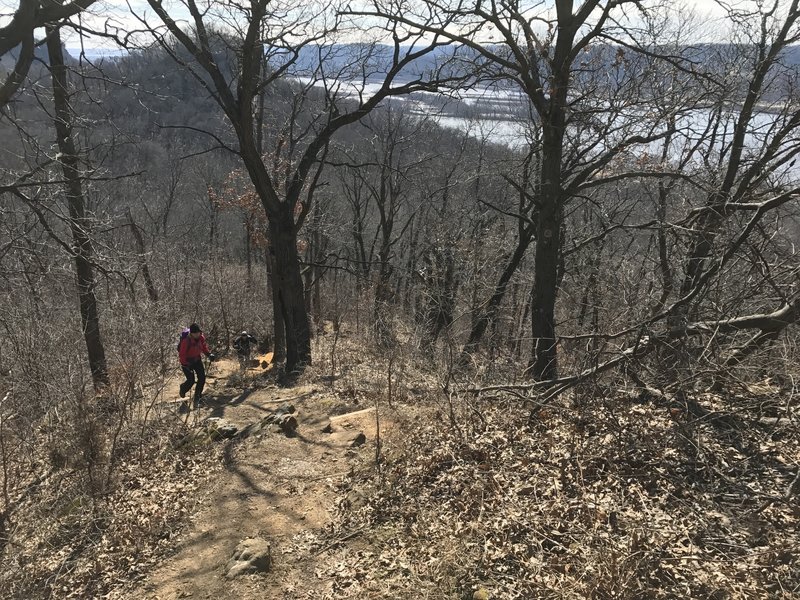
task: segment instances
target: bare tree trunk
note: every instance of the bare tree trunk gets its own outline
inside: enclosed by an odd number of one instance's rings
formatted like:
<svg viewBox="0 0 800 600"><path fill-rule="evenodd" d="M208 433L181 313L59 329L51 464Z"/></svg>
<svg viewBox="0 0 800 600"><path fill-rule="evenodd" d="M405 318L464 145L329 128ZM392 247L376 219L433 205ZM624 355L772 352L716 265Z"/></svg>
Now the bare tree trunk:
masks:
<svg viewBox="0 0 800 600"><path fill-rule="evenodd" d="M415 288L417 267L417 249L420 226L415 229L412 222L409 238L408 255L408 259L406 263L406 274L404 280L404 289L402 294L404 310L408 313L412 313L414 309L413 297Z"/></svg>
<svg viewBox="0 0 800 600"><path fill-rule="evenodd" d="M315 323L318 328L322 326L322 306L321 281L320 277L318 274L316 281L314 292L314 305L313 318Z"/></svg>
<svg viewBox="0 0 800 600"><path fill-rule="evenodd" d="M291 213L288 213L280 223L277 219L270 219L270 236L273 244L274 258L273 286L278 295L280 310L285 329L286 349L286 369L289 373L294 372L311 363L310 329L308 315L305 309L304 292L299 257L297 251L297 237Z"/></svg>
<svg viewBox="0 0 800 600"><path fill-rule="evenodd" d="M286 333L280 303L280 295L275 284L275 275L276 269L272 241L269 239L265 252L265 261L266 265L268 294L272 301L273 333L273 363L283 362L286 358ZM265 91L263 87L259 92L255 123L256 133L256 148L261 156L264 152L264 135ZM261 77L265 79L267 72L266 61L262 60L260 65ZM263 47L260 53L263 57Z"/></svg>
<svg viewBox="0 0 800 600"><path fill-rule="evenodd" d="M674 184L659 180L658 185L658 203L656 209L656 217L658 221L657 238L659 261L659 268L662 285L662 290L658 301L653 310L653 314L662 311L673 291L674 285L673 275L669 260L667 241L667 228L666 224L667 212L667 204L671 190ZM661 157L662 162L666 162L669 158L669 154L672 146L672 134L670 133L665 139ZM670 123L671 128L675 128L675 118Z"/></svg>
<svg viewBox="0 0 800 600"><path fill-rule="evenodd" d="M270 296L272 301L273 315L273 324L274 328L273 335L274 342L273 349L273 363L283 362L286 358L286 341L284 324L280 304L280 296L274 281L275 263L271 243L267 247L266 251L267 281Z"/></svg>
<svg viewBox="0 0 800 600"><path fill-rule="evenodd" d="M505 294L509 282L521 262L532 239L532 230L526 228L518 241L516 249L507 264L489 300L474 321L468 340L463 349L461 358L462 364L466 364L468 357L476 352L489 324L496 316Z"/></svg>
<svg viewBox="0 0 800 600"><path fill-rule="evenodd" d="M657 233L659 260L659 267L662 283L662 291L653 313L657 313L664 309L667 301L672 294L674 285L672 271L669 261L666 234L666 206L669 193L669 189L663 181L659 181L659 194L657 212L657 218L659 223Z"/></svg>
<svg viewBox="0 0 800 600"><path fill-rule="evenodd" d="M252 235L252 225L250 216L245 216L245 237L246 235L245 244L246 257L247 277L246 285L249 290L252 285L252 245L251 241Z"/></svg>
<svg viewBox="0 0 800 600"><path fill-rule="evenodd" d="M381 170L379 191L375 196L376 206L380 216L380 247L378 253L379 271L376 285L374 303L374 316L375 330L378 343L385 346L390 344L393 340L390 307L392 303L391 281L394 269L391 262L392 237L394 225L394 200L393 187L390 183L387 173L391 159L384 156L385 163ZM386 152L394 150L394 146L390 146Z"/></svg>
<svg viewBox="0 0 800 600"><path fill-rule="evenodd" d="M136 245L138 258L143 275L149 299L154 303L158 302L158 294L151 276L148 264L146 258L146 251L143 237L140 229L134 221L129 207L127 214Z"/></svg>
<svg viewBox="0 0 800 600"><path fill-rule="evenodd" d="M307 314L311 315L312 311L312 289L314 277L313 264L313 256L314 250L312 241L308 246L306 253L306 263L305 267L301 269L304 285L304 301Z"/></svg>
<svg viewBox="0 0 800 600"><path fill-rule="evenodd" d="M99 312L95 292L95 278L92 264L93 248L89 232L89 220L86 215L78 158L72 134L72 118L70 112L67 73L63 58L60 34L58 28L47 27L47 44L53 88L55 116L54 120L61 163L65 181L65 191L70 217L70 224L76 268L78 293L83 330L94 387L99 388L109 383L106 361L100 330Z"/></svg>
<svg viewBox="0 0 800 600"><path fill-rule="evenodd" d="M379 344L384 345L388 345L393 341L393 336L391 324L392 305L392 295L390 286L393 269L388 257L388 248L385 252L383 248L379 254L380 258L378 280L376 285L373 310L376 337Z"/></svg>
<svg viewBox="0 0 800 600"><path fill-rule="evenodd" d="M168 229L169 218L176 199L180 182L182 170L182 165L180 160L173 160L169 166L169 170L170 178L166 200L161 216L161 226L162 232L166 237Z"/></svg>
<svg viewBox="0 0 800 600"><path fill-rule="evenodd" d="M323 271L322 263L324 260L324 254L327 244L324 244L322 230L322 217L320 208L318 203L314 203L312 220L313 226L310 232L311 263L310 266L312 274L313 293L311 315L317 331L322 325L322 303L321 287Z"/></svg>
<svg viewBox="0 0 800 600"><path fill-rule="evenodd" d="M278 342L282 333L284 343L287 373L293 373L311 364L310 325L304 299L304 289L297 246L297 231L293 211L297 201L295 196L280 201L262 159L263 133L263 92L257 114L250 108L238 114L237 134L241 148L240 153L268 219L271 249L271 268L273 295L273 313L275 317L275 348L274 357L282 358ZM264 72L263 47L260 43L249 45L250 51L258 57L249 56L247 70L251 79L247 82L250 88L243 106L252 107L256 77ZM260 26L258 18L251 23L251 34L257 31ZM264 11L266 4L258 4L256 12ZM242 93L246 86L241 86L238 92Z"/></svg>
<svg viewBox="0 0 800 600"><path fill-rule="evenodd" d="M535 380L554 379L558 377L555 322L555 307L558 284L558 273L562 212L561 165L564 124L563 99L554 99L550 123L544 125L544 134L540 205L536 229L536 250L531 310L533 346L533 356L530 368Z"/></svg>

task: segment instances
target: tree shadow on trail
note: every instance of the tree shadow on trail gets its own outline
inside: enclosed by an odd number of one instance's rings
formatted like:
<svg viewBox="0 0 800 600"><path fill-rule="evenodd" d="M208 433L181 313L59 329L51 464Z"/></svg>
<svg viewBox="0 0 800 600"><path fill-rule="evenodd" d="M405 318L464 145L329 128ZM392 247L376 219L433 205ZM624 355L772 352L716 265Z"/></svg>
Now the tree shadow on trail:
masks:
<svg viewBox="0 0 800 600"><path fill-rule="evenodd" d="M211 409L210 417L223 417L227 407L235 407L245 402L258 388L249 388L238 394L218 394L211 396L204 397L204 406Z"/></svg>

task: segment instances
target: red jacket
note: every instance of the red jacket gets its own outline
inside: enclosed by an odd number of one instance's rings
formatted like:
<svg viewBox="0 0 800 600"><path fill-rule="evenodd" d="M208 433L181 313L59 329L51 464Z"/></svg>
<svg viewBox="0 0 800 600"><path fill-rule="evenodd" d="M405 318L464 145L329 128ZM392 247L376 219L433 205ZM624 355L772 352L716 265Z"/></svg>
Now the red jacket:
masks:
<svg viewBox="0 0 800 600"><path fill-rule="evenodd" d="M199 338L195 339L189 334L181 340L179 348L179 360L182 366L186 366L202 358L202 354L209 355L210 351L206 341L205 336L201 333Z"/></svg>

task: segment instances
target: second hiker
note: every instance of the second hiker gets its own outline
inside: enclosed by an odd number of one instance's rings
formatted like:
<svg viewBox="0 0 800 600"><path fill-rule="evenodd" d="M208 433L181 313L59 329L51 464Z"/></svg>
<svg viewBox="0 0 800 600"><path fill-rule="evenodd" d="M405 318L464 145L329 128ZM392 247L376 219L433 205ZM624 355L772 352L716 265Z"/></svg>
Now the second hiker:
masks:
<svg viewBox="0 0 800 600"><path fill-rule="evenodd" d="M243 331L235 337L233 341L233 347L236 351L241 369L246 369L250 360L251 348L258 343L256 338L246 331Z"/></svg>

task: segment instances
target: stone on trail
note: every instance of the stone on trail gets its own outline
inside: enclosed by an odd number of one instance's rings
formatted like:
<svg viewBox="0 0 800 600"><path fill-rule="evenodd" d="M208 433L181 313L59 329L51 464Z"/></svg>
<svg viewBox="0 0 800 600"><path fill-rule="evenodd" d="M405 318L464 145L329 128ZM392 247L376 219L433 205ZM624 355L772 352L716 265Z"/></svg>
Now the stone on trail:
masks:
<svg viewBox="0 0 800 600"><path fill-rule="evenodd" d="M226 578L231 579L243 574L262 572L266 572L270 570L272 564L270 543L262 538L248 538L243 540L239 543L226 567Z"/></svg>
<svg viewBox="0 0 800 600"><path fill-rule="evenodd" d="M331 443L341 447L356 448L362 446L367 442L367 437L365 431L369 424L368 421L374 420L375 407L344 414L332 416L321 431L330 435L329 439Z"/></svg>
<svg viewBox="0 0 800 600"><path fill-rule="evenodd" d="M275 418L273 422L277 427L277 430L283 432L285 435L290 436L294 434L298 427L298 422L294 415L280 415Z"/></svg>
<svg viewBox="0 0 800 600"><path fill-rule="evenodd" d="M243 439L255 435L262 433L271 426L274 426L276 432L283 433L289 437L294 436L298 427L298 422L296 416L294 405L285 405L280 407L272 414L265 417L258 422L248 426L241 431L238 436Z"/></svg>
<svg viewBox="0 0 800 600"><path fill-rule="evenodd" d="M227 439L231 439L237 434L238 430L237 426L222 418L216 417L210 417L204 420L204 427L208 433L212 440Z"/></svg>
<svg viewBox="0 0 800 600"><path fill-rule="evenodd" d="M367 440L366 435L361 431L335 431L330 434L330 441L334 444L340 447L346 447L353 448L361 446L365 444Z"/></svg>

